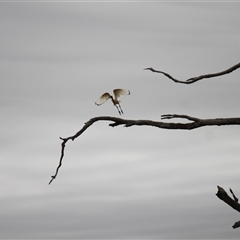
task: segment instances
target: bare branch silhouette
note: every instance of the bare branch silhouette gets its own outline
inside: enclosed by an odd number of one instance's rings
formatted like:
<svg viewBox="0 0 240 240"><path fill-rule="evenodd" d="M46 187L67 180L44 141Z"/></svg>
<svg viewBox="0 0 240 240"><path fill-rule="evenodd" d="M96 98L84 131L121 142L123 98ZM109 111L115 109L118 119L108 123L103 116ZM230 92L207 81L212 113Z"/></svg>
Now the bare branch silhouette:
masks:
<svg viewBox="0 0 240 240"><path fill-rule="evenodd" d="M78 132L71 136L64 138L59 137L62 141L61 146L61 152L60 156L59 163L54 174L49 182L50 185L55 178L56 178L62 165L63 160L65 152L66 143L70 140L74 141L77 138L84 132L94 123L100 121L110 121L109 126L114 127L121 125L125 127L140 126L146 126L155 127L163 129L182 130L192 130L200 127L211 126L240 125L240 117L232 118L226 118L204 119L199 118L186 115L178 114L165 114L161 116L161 120L183 119L188 121L186 122L157 121L149 120L134 120L118 118L119 117L104 116L94 117L88 120ZM153 72L160 73L164 75L168 78L177 83L190 84L206 78L212 78L228 74L234 71L240 67L240 63L239 63L223 71L215 73L206 74L195 77L190 78L184 81L179 80L173 77L169 74L165 72L153 69L152 67L143 69L145 70L149 70ZM238 212L240 212L240 204L238 203L238 199L230 187L231 198L227 193L222 187L218 186L218 191L216 196ZM96 104L99 105L105 102L107 99L112 98L114 106L117 104L109 93L105 93L97 100ZM236 221L233 226L234 229L240 227L240 221ZM129 94L131 92L120 89L116 89L123 91L124 94ZM120 115L123 113L119 104L118 111ZM116 100L118 98L115 96Z"/></svg>
<svg viewBox="0 0 240 240"><path fill-rule="evenodd" d="M223 188L219 186L217 186L218 189L218 193L217 191L216 196L227 204L234 209L239 212L240 212L240 204L238 203L238 199L233 192L231 188L230 187L230 191L233 196L233 198L231 198ZM240 221L236 222L235 222L233 226L232 226L234 229L240 227Z"/></svg>
<svg viewBox="0 0 240 240"><path fill-rule="evenodd" d="M237 64L231 67L226 70L220 72L208 74L206 74L195 77L190 78L184 81L179 80L173 77L169 74L165 72L153 69L152 67L146 68L143 70L149 70L153 72L160 73L164 75L173 81L177 83L188 84L190 84L198 81L203 79L210 78L211 78L228 74L234 71L239 68L240 68L240 63Z"/></svg>
<svg viewBox="0 0 240 240"><path fill-rule="evenodd" d="M202 119L186 115L172 114L166 114L161 116L162 119L170 119L177 118L189 120L191 122L183 123L167 122L147 120L131 120L119 118L118 117L102 116L92 118L86 122L82 128L74 135L66 138L59 138L62 140L61 149L61 154L58 166L55 173L51 178L49 184L57 177L59 169L62 165L62 160L63 160L66 143L70 140L74 141L78 137L94 123L100 121L109 121L113 122L108 125L112 127L122 125L126 127L137 126L148 126L160 128L165 129L172 129L190 130L205 126L211 126L234 125L240 125L240 118L226 118L206 119Z"/></svg>
<svg viewBox="0 0 240 240"><path fill-rule="evenodd" d="M229 189L232 195L234 200L237 202L238 202L238 199L235 195L231 188Z"/></svg>

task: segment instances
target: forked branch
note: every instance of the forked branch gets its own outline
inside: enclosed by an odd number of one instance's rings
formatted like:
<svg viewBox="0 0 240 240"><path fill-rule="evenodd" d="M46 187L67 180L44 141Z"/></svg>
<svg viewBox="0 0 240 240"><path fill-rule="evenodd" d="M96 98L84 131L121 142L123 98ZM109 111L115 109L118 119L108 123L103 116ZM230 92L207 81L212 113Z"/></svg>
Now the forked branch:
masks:
<svg viewBox="0 0 240 240"><path fill-rule="evenodd" d="M190 130L201 127L206 126L210 126L233 125L240 125L240 118L225 118L207 119L203 119L192 117L187 115L171 114L161 115L161 119L172 119L177 118L189 120L191 122L183 123L165 122L161 121L143 120L129 120L115 117L105 116L94 117L87 121L84 125L77 133L72 136L65 138L59 138L62 140L61 149L61 154L58 166L55 173L51 178L49 185L57 176L60 168L62 164L62 160L63 160L66 143L70 140L74 141L78 137L94 123L100 121L108 121L113 122L108 125L112 127L122 125L126 127L137 126L148 126L160 128L165 129L175 129Z"/></svg>
<svg viewBox="0 0 240 240"><path fill-rule="evenodd" d="M234 209L239 212L240 212L240 204L238 203L238 199L233 192L231 188L230 189L231 195L232 193L233 198L231 198L223 188L219 186L217 186L218 189L218 193L217 191L216 196L227 204ZM232 226L234 229L240 227L240 221L236 222L235 222L233 226Z"/></svg>
<svg viewBox="0 0 240 240"><path fill-rule="evenodd" d="M240 68L240 63L237 64L223 71L215 73L206 74L195 77L190 78L184 81L179 80L173 77L169 74L165 72L153 69L152 67L146 68L143 70L149 70L153 72L160 73L164 75L173 81L177 83L190 84L198 81L203 79L216 77L228 74L234 71L239 68Z"/></svg>

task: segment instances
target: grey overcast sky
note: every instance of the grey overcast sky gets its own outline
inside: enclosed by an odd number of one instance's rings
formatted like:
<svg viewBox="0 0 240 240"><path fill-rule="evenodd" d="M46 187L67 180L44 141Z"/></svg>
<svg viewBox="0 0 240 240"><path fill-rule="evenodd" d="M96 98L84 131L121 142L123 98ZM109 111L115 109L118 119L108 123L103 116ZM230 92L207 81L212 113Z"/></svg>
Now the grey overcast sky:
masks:
<svg viewBox="0 0 240 240"><path fill-rule="evenodd" d="M222 71L238 63L240 58L240 2L153 2L149 1L139 2L5 2L0 4L0 59L1 63L0 80L1 147L0 164L1 183L0 188L0 238L45 239L101 238L108 239L239 239L240 232L231 228L234 222L240 220L240 215L216 197L217 185L234 190L236 195L240 197L240 142L238 126L206 127L190 131L178 130L165 130L148 127L110 128L107 122L99 122L91 126L82 136L67 144L63 164L56 179L48 186L49 179L55 172L60 156L60 138L75 134L88 119L97 116L120 116L110 101L99 107L93 104L102 93L118 88L131 89L131 95L122 97L123 118L160 120L161 114L176 113L205 118L230 117L239 117L240 85L240 70L221 77L203 80L191 85L176 84L162 75L142 70L148 66L164 71L182 80L202 74Z"/></svg>

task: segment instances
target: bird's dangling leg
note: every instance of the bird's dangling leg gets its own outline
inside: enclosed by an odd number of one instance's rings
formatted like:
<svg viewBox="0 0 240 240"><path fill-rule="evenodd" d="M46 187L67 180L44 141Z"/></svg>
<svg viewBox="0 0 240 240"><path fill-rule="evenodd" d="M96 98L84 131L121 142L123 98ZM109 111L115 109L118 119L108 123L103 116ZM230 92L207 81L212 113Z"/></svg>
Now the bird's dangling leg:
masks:
<svg viewBox="0 0 240 240"><path fill-rule="evenodd" d="M119 109L117 105L115 105L120 115L121 115L121 111Z"/></svg>
<svg viewBox="0 0 240 240"><path fill-rule="evenodd" d="M122 114L123 114L123 111L120 105L121 104L118 104Z"/></svg>

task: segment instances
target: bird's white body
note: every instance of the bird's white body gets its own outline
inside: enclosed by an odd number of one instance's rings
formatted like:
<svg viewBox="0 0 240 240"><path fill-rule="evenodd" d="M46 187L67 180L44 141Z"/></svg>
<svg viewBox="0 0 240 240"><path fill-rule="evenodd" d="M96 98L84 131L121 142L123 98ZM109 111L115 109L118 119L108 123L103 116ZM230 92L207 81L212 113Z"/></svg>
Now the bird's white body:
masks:
<svg viewBox="0 0 240 240"><path fill-rule="evenodd" d="M113 91L114 95L114 99L112 95L107 92L102 95L95 103L97 105L101 105L106 102L110 97L112 101L114 105L114 107L115 105L120 115L124 113L123 112L120 105L120 96L123 95L128 95L130 94L130 90L122 89L114 89Z"/></svg>

